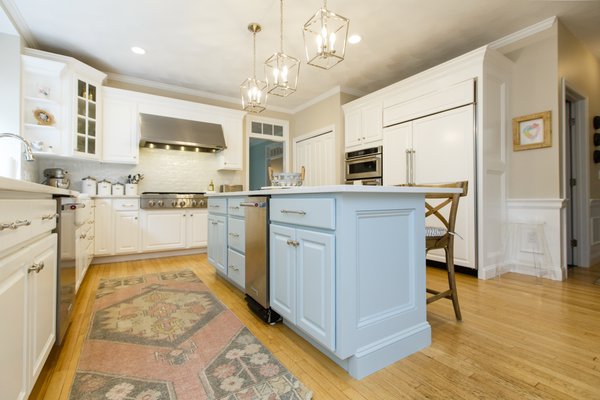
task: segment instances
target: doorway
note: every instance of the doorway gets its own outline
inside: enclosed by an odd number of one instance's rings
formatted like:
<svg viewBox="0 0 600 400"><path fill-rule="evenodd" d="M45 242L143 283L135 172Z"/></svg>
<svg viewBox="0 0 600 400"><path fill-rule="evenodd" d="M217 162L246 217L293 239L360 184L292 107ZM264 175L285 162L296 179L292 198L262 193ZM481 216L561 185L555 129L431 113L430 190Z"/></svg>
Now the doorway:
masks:
<svg viewBox="0 0 600 400"><path fill-rule="evenodd" d="M564 182L563 191L566 202L566 263L568 267L581 266L585 267L589 266L590 247L589 228L589 181L588 177L589 165L586 108L586 99L564 81L563 87L564 99L563 129L564 133Z"/></svg>
<svg viewBox="0 0 600 400"><path fill-rule="evenodd" d="M268 175L268 167L272 167L274 172L283 172L289 170L289 121L261 117L257 116L246 116L246 125L247 139L245 142L245 159L246 183L245 187L249 190L257 190L271 185Z"/></svg>

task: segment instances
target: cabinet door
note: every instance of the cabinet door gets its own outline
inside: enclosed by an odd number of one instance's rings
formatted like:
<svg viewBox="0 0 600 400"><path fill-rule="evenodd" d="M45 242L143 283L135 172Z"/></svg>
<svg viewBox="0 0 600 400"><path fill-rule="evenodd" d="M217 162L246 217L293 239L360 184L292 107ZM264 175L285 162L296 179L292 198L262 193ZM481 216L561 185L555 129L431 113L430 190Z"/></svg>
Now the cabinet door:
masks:
<svg viewBox="0 0 600 400"><path fill-rule="evenodd" d="M299 244L297 248L297 309L296 322L299 327L324 346L331 350L335 350L334 321L335 290L334 285L334 235L299 229L296 232L296 239Z"/></svg>
<svg viewBox="0 0 600 400"><path fill-rule="evenodd" d="M0 375L2 379L2 398L23 400L27 398L27 384L25 370L27 337L25 329L26 324L25 319L27 314L25 306L26 292L26 282L27 278L26 267L29 256L21 252L0 260L0 321L2 321L2 339L0 343Z"/></svg>
<svg viewBox="0 0 600 400"><path fill-rule="evenodd" d="M286 227L275 224L270 224L270 268L269 272L270 286L270 304L273 309L279 313L282 317L295 324L296 322L296 248L294 247L295 231L293 228Z"/></svg>
<svg viewBox="0 0 600 400"><path fill-rule="evenodd" d="M219 271L225 275L227 275L227 231L226 216L221 216L208 214L208 261Z"/></svg>
<svg viewBox="0 0 600 400"><path fill-rule="evenodd" d="M207 210L197 210L199 211L190 212L185 214L187 228L186 235L187 247L190 248L207 246L208 236L208 214Z"/></svg>
<svg viewBox="0 0 600 400"><path fill-rule="evenodd" d="M87 231L88 227L84 225L75 231L75 257L76 291L77 292L83 280L86 268L86 257L85 252L87 248L88 241L87 240Z"/></svg>
<svg viewBox="0 0 600 400"><path fill-rule="evenodd" d="M139 211L115 211L115 254L123 254L134 253L139 251Z"/></svg>
<svg viewBox="0 0 600 400"><path fill-rule="evenodd" d="M137 105L134 101L130 101L114 98L110 95L110 91L107 91L104 97L103 119L104 123L103 128L103 161L133 164L137 164L139 151L138 141L138 120Z"/></svg>
<svg viewBox="0 0 600 400"><path fill-rule="evenodd" d="M108 199L96 199L95 202L94 247L94 254L98 256L103 255L109 255L114 254L114 239L115 237L113 227L113 223L112 200Z"/></svg>
<svg viewBox="0 0 600 400"><path fill-rule="evenodd" d="M362 134L362 117L361 110L359 109L346 113L344 131L345 129L345 146L346 148L358 146L361 144Z"/></svg>
<svg viewBox="0 0 600 400"><path fill-rule="evenodd" d="M367 106L362 109L362 140L364 144L380 141L382 137L383 112L382 103L375 103Z"/></svg>
<svg viewBox="0 0 600 400"><path fill-rule="evenodd" d="M29 388L32 388L40 373L56 339L56 318L57 280L57 238L55 233L37 243L29 252L32 262L27 266L28 274L27 286L28 300L28 314L29 321L28 330L30 336L28 362L28 370Z"/></svg>
<svg viewBox="0 0 600 400"><path fill-rule="evenodd" d="M92 83L78 76L75 80L75 105L74 109L75 127L73 149L75 154L84 158L89 158L98 159L100 156L100 119L99 121L100 112L99 108L101 103L98 85Z"/></svg>
<svg viewBox="0 0 600 400"><path fill-rule="evenodd" d="M243 154L243 128L241 119L232 119L224 120L222 124L225 141L227 148L223 150L219 153L219 170L242 170Z"/></svg>
<svg viewBox="0 0 600 400"><path fill-rule="evenodd" d="M408 175L409 171L408 164L411 155L406 152L412 149L412 121L406 123L383 129L383 146L384 150L383 159L383 181L384 185L390 185L405 184L410 182Z"/></svg>
<svg viewBox="0 0 600 400"><path fill-rule="evenodd" d="M185 220L181 210L167 210L163 211L142 211L143 218L142 231L142 251L168 250L185 248L186 244L185 236L186 230Z"/></svg>

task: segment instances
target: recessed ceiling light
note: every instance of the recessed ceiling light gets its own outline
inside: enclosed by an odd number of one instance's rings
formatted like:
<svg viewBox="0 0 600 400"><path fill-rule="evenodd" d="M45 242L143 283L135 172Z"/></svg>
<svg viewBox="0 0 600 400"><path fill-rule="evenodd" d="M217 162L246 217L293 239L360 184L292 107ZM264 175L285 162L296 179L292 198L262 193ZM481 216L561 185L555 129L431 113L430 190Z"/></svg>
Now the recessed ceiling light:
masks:
<svg viewBox="0 0 600 400"><path fill-rule="evenodd" d="M360 35L354 34L355 35L351 35L348 39L348 42L351 44L355 44L359 43L362 39Z"/></svg>
<svg viewBox="0 0 600 400"><path fill-rule="evenodd" d="M146 50L142 48L137 46L133 46L132 48L131 46L131 51L136 54L140 55L144 55L146 52Z"/></svg>

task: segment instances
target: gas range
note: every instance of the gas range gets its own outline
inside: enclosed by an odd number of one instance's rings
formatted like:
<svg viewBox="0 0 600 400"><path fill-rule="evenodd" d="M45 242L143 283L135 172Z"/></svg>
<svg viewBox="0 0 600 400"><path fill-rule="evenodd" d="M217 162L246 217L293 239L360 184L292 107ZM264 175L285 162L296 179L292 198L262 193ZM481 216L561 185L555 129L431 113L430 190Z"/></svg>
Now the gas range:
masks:
<svg viewBox="0 0 600 400"><path fill-rule="evenodd" d="M186 208L207 208L207 198L203 192L185 192L181 193L171 192L143 192L140 197L142 209L163 209Z"/></svg>

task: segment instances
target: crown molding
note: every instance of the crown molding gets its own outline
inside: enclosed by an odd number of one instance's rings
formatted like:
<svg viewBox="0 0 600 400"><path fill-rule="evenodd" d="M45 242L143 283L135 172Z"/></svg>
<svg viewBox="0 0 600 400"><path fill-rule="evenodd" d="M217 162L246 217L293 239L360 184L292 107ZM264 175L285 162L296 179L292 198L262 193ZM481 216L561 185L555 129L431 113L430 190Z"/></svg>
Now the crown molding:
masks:
<svg viewBox="0 0 600 400"><path fill-rule="evenodd" d="M13 0L0 0L0 4L5 11L8 17L11 21L21 37L25 40L26 47L34 48L38 48L39 46L27 24L18 9Z"/></svg>
<svg viewBox="0 0 600 400"><path fill-rule="evenodd" d="M345 93L361 97L365 95L365 93L351 88L343 87L338 85L333 87L308 101L294 108L291 113L295 114L304 110L311 106L336 94L341 93Z"/></svg>
<svg viewBox="0 0 600 400"><path fill-rule="evenodd" d="M211 92L188 88L176 85L168 84L130 76L116 73L108 73L108 80L137 85L177 93L226 102L235 105L241 101L238 98L216 94ZM293 112L286 108L268 105L267 106L267 110L290 114Z"/></svg>
<svg viewBox="0 0 600 400"><path fill-rule="evenodd" d="M557 17L553 16L528 27L520 30L490 43L489 43L488 47L494 49L498 49L514 43L548 29L552 27L557 21Z"/></svg>

